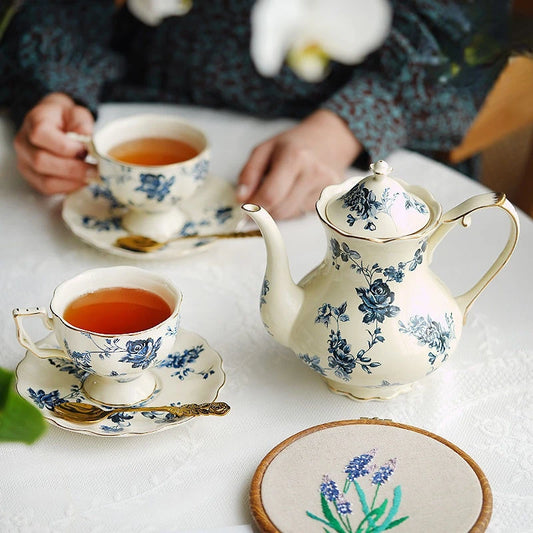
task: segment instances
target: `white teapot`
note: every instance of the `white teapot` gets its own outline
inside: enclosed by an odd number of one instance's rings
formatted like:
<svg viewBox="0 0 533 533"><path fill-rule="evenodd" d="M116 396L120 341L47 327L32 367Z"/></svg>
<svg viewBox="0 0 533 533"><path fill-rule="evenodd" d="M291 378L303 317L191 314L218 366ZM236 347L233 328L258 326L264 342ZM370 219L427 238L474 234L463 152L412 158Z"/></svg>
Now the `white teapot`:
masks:
<svg viewBox="0 0 533 533"><path fill-rule="evenodd" d="M363 179L355 178L324 188L315 207L327 233L329 244L325 259L296 285L291 278L286 252L280 232L268 212L255 204L245 204L241 207L258 225L265 240L267 251L267 266L261 293L260 308L262 320L269 333L280 343L292 349L304 363L322 376L332 391L356 399L387 399L410 389L412 384L438 368L455 350L461 334L466 313L474 301L510 258L518 240L519 222L515 209L502 193L486 193L472 197L443 215L441 207L426 189L392 178L390 166L383 160L371 165L373 174ZM499 207L508 214L512 222L506 246L489 269L473 287L456 298L430 268L433 251L449 230L459 223L467 225L471 212L487 207Z"/></svg>

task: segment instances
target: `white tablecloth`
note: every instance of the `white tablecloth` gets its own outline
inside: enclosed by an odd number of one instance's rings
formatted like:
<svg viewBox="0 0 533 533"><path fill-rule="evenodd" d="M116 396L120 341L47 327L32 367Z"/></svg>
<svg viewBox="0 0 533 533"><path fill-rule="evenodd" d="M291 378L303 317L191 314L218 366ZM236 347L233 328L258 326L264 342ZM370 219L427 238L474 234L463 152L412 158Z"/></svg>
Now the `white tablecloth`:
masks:
<svg viewBox="0 0 533 533"><path fill-rule="evenodd" d="M201 334L223 358L227 380L218 398L231 404L231 413L223 418L201 418L157 434L130 438L100 438L69 432L54 426L34 445L0 443L0 532L79 532L189 531L228 528L252 523L247 497L252 475L265 454L282 440L305 428L330 421L366 417L386 418L427 429L457 444L481 466L493 490L494 506L489 532L532 532L533 502L533 418L532 405L533 348L532 265L533 221L521 213L522 230L518 246L509 264L473 305L458 350L448 362L407 394L385 402L359 403L329 392L324 383L288 350L278 344L264 331L259 314L259 296L265 265L264 244L260 238L220 242L200 254L162 262L137 262L139 266L167 275L184 291L183 327ZM45 198L30 189L17 173L12 145L13 129L4 118L0 124L0 226L2 249L0 256L0 365L13 370L25 352L16 339L11 309L20 306L46 305L56 284L86 269L135 262L105 254L79 241L61 221L61 198ZM111 105L101 108L100 125L117 116L144 111L177 112L204 128L212 143L212 170L219 176L233 182L253 145L290 125L289 120L264 121L227 112L179 107L146 105ZM457 295L472 285L504 245L508 229L507 217L497 209L475 214L470 229L453 231L438 248L434 260L434 269ZM446 210L485 188L436 162L404 150L388 157L396 176L430 189ZM326 251L325 235L315 214L280 224L295 281L321 261Z"/></svg>

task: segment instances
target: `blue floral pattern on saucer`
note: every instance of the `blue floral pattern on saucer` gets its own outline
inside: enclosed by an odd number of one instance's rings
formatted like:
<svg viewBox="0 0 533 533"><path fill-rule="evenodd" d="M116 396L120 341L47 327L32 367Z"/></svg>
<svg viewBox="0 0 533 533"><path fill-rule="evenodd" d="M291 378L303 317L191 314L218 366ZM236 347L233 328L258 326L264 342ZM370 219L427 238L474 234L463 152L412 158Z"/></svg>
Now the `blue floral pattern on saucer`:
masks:
<svg viewBox="0 0 533 533"><path fill-rule="evenodd" d="M72 431L100 436L121 436L142 435L166 429L191 419L177 417L166 412L153 411L129 412L116 412L105 419L91 424L78 424L56 417L53 410L55 405L66 402L75 402L96 403L84 393L83 381L89 374L69 361L57 358L41 359L28 352L25 357L19 364L16 371L18 392L42 411L43 416L51 423ZM189 403L202 403L214 401L225 381L225 376L220 355L210 347L206 341L198 335L182 329L179 333L172 352L166 355L157 354L154 368L150 370L156 377L157 387L150 397L135 406L148 407L166 405L179 405ZM54 346L56 340L50 335L40 343Z"/></svg>
<svg viewBox="0 0 533 533"><path fill-rule="evenodd" d="M182 208L187 218L176 236L199 235L199 240L175 241L151 253L140 253L119 248L114 245L117 239L129 234L121 225L121 219L127 209L118 202L104 185L93 184L71 194L65 200L62 211L64 221L74 234L88 244L109 253L138 260L153 260L173 258L199 251L216 241L209 239L201 239L203 235L238 231L243 216L235 197L234 185L209 174L204 183ZM168 192L168 183L156 175L146 174L138 189L155 199L162 199Z"/></svg>

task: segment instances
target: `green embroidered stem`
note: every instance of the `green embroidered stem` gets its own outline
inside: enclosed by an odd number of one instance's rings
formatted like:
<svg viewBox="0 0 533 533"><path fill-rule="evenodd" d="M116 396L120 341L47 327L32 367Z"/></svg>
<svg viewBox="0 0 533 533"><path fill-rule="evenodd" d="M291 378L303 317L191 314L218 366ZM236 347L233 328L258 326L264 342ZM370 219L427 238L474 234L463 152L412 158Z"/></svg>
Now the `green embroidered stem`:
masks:
<svg viewBox="0 0 533 533"><path fill-rule="evenodd" d="M376 489L372 503L371 508L372 510L374 507L374 506L377 496L379 489L381 485L379 483L376 488Z"/></svg>
<svg viewBox="0 0 533 533"><path fill-rule="evenodd" d="M349 519L350 518L346 517L346 522L341 515L337 509L337 512L339 519L341 523L344 527L346 529L346 533L353 533L353 531L350 524Z"/></svg>
<svg viewBox="0 0 533 533"><path fill-rule="evenodd" d="M350 484L350 479L347 477L345 481L343 492L345 495L348 492Z"/></svg>

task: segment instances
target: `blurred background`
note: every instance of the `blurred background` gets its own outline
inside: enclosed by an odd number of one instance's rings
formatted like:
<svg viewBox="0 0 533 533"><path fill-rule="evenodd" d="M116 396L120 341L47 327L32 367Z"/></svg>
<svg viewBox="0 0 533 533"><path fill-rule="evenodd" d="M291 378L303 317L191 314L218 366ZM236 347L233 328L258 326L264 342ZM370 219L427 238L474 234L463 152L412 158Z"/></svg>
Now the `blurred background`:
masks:
<svg viewBox="0 0 533 533"><path fill-rule="evenodd" d="M460 145L449 155L451 163L458 163L476 155L481 156L481 181L493 190L505 192L513 203L528 212L532 213L533 183L533 0L514 0L512 16L512 56L488 96L476 119Z"/></svg>
<svg viewBox="0 0 533 533"><path fill-rule="evenodd" d="M512 52L507 65L498 78L461 144L448 154L442 154L443 160L458 168L462 168L461 164L476 157L481 167L480 180L492 190L505 193L512 202L529 214L533 214L533 0L513 0L511 25L512 37ZM0 39L14 13L23 4L23 0L0 0ZM121 5L125 0L114 0L117 5Z"/></svg>

